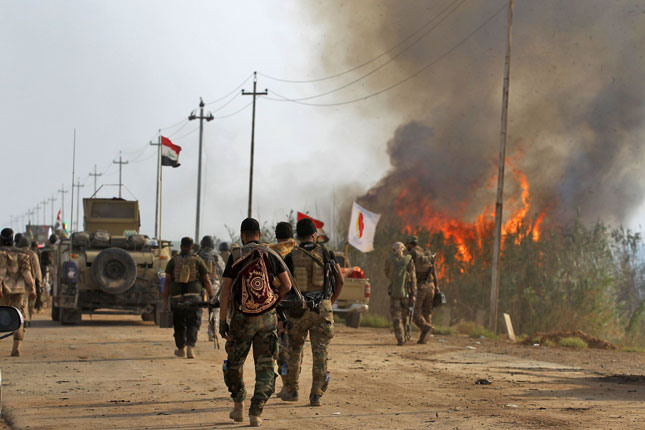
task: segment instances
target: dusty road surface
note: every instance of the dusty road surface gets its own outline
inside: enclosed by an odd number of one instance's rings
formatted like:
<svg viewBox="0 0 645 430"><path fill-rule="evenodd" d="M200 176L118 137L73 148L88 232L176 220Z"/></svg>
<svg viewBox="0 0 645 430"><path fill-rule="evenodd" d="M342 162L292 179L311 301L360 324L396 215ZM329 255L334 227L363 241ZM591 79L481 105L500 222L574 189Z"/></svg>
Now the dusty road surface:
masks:
<svg viewBox="0 0 645 430"><path fill-rule="evenodd" d="M507 342L436 336L429 345L408 345L397 348L389 329L350 329L339 325L331 350L331 383L322 408L307 407L311 360L310 351L306 352L300 403L285 403L273 397L265 409L263 427L274 429L388 429L446 428L451 429L487 428L494 429L543 428L645 429L645 354L595 350L573 351L566 349L511 345ZM161 329L132 317L88 317L78 326L61 326L41 316L27 332L22 358L9 358L10 340L0 342L0 362L3 378L3 415L10 429L168 429L240 428L228 419L230 400L222 379L221 369L224 353L205 341L205 325L202 330L198 358L194 360L174 358L171 329ZM253 376L252 359L245 370L248 387ZM492 385L474 385L477 378L488 378Z"/></svg>

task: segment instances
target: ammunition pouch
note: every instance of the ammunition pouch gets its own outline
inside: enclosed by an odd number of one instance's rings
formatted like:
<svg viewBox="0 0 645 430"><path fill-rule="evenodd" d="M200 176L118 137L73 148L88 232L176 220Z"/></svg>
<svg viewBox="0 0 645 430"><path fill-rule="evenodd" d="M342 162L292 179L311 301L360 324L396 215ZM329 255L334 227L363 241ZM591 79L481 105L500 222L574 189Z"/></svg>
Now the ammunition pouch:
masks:
<svg viewBox="0 0 645 430"><path fill-rule="evenodd" d="M447 303L446 296L444 292L439 292L435 294L433 298L433 308L436 308L442 306L442 305Z"/></svg>

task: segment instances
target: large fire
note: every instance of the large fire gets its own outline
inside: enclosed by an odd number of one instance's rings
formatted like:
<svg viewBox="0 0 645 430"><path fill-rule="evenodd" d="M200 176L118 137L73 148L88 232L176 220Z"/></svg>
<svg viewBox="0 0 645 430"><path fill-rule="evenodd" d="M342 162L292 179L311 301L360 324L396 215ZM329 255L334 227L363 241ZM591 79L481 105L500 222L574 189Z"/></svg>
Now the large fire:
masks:
<svg viewBox="0 0 645 430"><path fill-rule="evenodd" d="M481 249L483 245L483 238L493 229L495 216L495 212L489 204L473 221L469 222L449 214L439 208L432 207L427 200L414 198L420 195L413 185L402 189L394 203L394 210L403 222L406 229L411 232L424 229L430 232L441 232L446 239L450 239L456 246L458 251L457 258L464 262L471 262L473 258L473 246L477 246ZM521 235L528 230L530 239L536 242L540 240L542 224L546 215L546 210L540 212L534 221L528 218L531 211L530 185L526 176L522 171L509 165L512 172L512 179L519 187L519 195L512 197L505 202L505 212L510 210L510 214L502 226L502 237L512 234L516 236L515 241L519 242L525 238ZM462 202L459 207L466 208L468 202ZM490 180L488 185L493 187L494 181Z"/></svg>

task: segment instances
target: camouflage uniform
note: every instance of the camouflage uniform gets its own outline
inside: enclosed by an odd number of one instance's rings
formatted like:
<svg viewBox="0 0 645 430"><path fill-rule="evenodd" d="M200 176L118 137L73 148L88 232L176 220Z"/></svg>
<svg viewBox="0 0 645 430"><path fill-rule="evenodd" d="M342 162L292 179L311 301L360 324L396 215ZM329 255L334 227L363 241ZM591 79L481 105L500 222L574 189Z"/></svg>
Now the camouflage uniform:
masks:
<svg viewBox="0 0 645 430"><path fill-rule="evenodd" d="M25 295L30 295L36 292L32 274L31 261L30 257L19 249L14 247L2 247L0 250L0 287L2 290L2 297L0 297L0 305L7 306L11 306L16 308L25 316L27 309L27 301ZM20 345L24 337L24 328L21 326L14 334L14 347L11 355L16 356L20 355Z"/></svg>
<svg viewBox="0 0 645 430"><path fill-rule="evenodd" d="M397 340L400 345L404 343L406 339L404 325L410 316L410 301L415 299L417 286L414 261L411 256L407 255L400 257L393 255L385 261L385 273L390 281L388 292L390 296L390 312L393 323L393 329Z"/></svg>
<svg viewBox="0 0 645 430"><path fill-rule="evenodd" d="M21 238L21 243L17 244L25 255L27 255L30 261L32 279L34 279L36 292L42 288L43 282L42 274L39 257L34 251L29 248L29 241L25 238ZM34 311L36 298L32 299L28 295L25 297L27 304L26 309L27 313L23 315L26 322L30 325Z"/></svg>
<svg viewBox="0 0 645 430"><path fill-rule="evenodd" d="M432 331L432 306L435 292L435 288L433 276L434 267L425 272L419 272L418 269L420 267L419 260L424 253L423 248L417 245L407 252L413 259L416 268L417 290L414 312L414 322L422 331L422 338L424 333Z"/></svg>
<svg viewBox="0 0 645 430"><path fill-rule="evenodd" d="M321 396L326 391L329 379L329 373L327 369L328 357L328 347L334 335L334 325L331 299L323 299L316 311L307 308L302 316L297 317L290 315L288 319L288 347L287 374L285 378L286 391L290 393L297 393L299 389L299 377L301 369L301 359L305 339L309 334L311 344L313 360L312 369L312 384L310 396ZM308 243L302 243L291 252L286 258L287 265L291 270L302 293L321 293L324 288L324 275L323 270L303 249L317 256L325 263L325 253L321 244ZM333 259L333 253L328 257Z"/></svg>
<svg viewBox="0 0 645 430"><path fill-rule="evenodd" d="M224 269L224 265L221 258L216 254L213 248L205 247L201 247L199 255L205 263L208 268L209 277L210 277L213 289L213 297L219 297L220 279ZM217 336L219 319L219 308L209 308L208 312L209 314L208 336L210 341L214 340Z"/></svg>

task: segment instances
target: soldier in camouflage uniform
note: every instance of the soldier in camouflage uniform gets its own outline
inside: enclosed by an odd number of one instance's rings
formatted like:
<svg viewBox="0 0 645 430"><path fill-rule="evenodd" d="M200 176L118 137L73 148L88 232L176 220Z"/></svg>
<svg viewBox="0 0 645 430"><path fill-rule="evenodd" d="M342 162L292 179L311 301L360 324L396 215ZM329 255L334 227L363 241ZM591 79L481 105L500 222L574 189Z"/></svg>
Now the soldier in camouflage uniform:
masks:
<svg viewBox="0 0 645 430"><path fill-rule="evenodd" d="M220 281L224 269L224 265L223 261L215 251L215 242L213 237L208 235L203 237L200 243L200 250L198 254L205 263L208 269L213 289L213 297L219 297ZM209 341L216 341L217 331L217 324L219 320L219 308L209 308L208 311L209 315L208 336ZM219 348L219 343L217 343L217 347Z"/></svg>
<svg viewBox="0 0 645 430"><path fill-rule="evenodd" d="M193 239L185 236L181 241L181 251L169 261L166 267L166 275L164 287L164 309L168 309L169 300L173 316L174 336L177 349L174 354L179 357L196 358L195 348L198 332L201 325L202 309L197 307L191 307L190 304L200 302L205 288L209 298L213 297L212 287L207 266L201 258L193 253Z"/></svg>
<svg viewBox="0 0 645 430"><path fill-rule="evenodd" d="M299 386L298 382L301 366L301 356L306 336L310 337L313 358L312 373L313 378L309 400L311 406L320 406L322 394L326 391L330 376L327 367L329 344L334 334L334 327L332 305L340 295L343 285L343 279L339 265L335 261L334 254L317 241L317 230L312 220L307 218L299 220L296 227L299 244L291 253L286 256L285 261L296 281L298 287L305 297L309 306L302 315L288 315L288 356L285 394L280 398L285 401L297 401ZM335 282L335 289L331 289L332 278Z"/></svg>
<svg viewBox="0 0 645 430"><path fill-rule="evenodd" d="M282 258L289 254L296 245L293 235L293 230L292 225L288 222L279 222L275 228L275 234L277 243L269 245L269 247L279 253ZM280 398L285 393L285 379L287 372L288 350L288 337L286 331L286 326L284 321L280 321L278 333L279 351L277 362L278 368L278 372L282 379L282 390L276 395ZM301 361L302 363L302 354Z"/></svg>
<svg viewBox="0 0 645 430"><path fill-rule="evenodd" d="M422 344L426 344L433 329L432 322L432 309L435 292L439 292L437 281L436 269L433 263L429 265L424 262L427 257L423 248L418 245L418 238L414 235L407 238L407 249L414 262L416 271L417 289L414 312L414 322L421 329L420 337L417 343Z"/></svg>
<svg viewBox="0 0 645 430"><path fill-rule="evenodd" d="M36 297L35 284L32 276L31 261L29 256L14 246L13 235L13 230L6 228L0 232L0 305L16 307L24 316L26 311L26 300L25 293L32 299ZM24 338L24 330L22 326L14 333L14 341L11 356L21 356L20 346Z"/></svg>
<svg viewBox="0 0 645 430"><path fill-rule="evenodd" d="M223 242L221 244L220 242L218 249L219 251L219 255L224 264L225 265L228 260L231 253L229 245L227 242Z"/></svg>
<svg viewBox="0 0 645 430"><path fill-rule="evenodd" d="M36 252L31 249L29 239L23 235L16 235L18 238L16 243L17 247L21 249L21 251L29 257L32 277L35 283L36 297L32 299L33 298L26 297L27 305L27 314L24 315L26 328L31 326L34 309L36 302L39 299L42 292L42 275L39 258Z"/></svg>
<svg viewBox="0 0 645 430"><path fill-rule="evenodd" d="M255 387L249 411L250 426L261 426L261 415L266 402L274 392L275 384L274 360L277 353L277 317L275 307L278 303L291 288L291 283L284 264L279 257L270 253L267 248L259 244L260 228L258 221L252 218L246 218L241 225L241 239L244 245L233 249L225 267L220 295L221 310L219 331L222 338L227 339L226 344L227 359L224 363L223 369L224 379L234 403L234 408L229 415L235 422L242 422L246 391L243 378L243 369L245 361L252 345L256 376ZM250 301L258 307L252 314L247 306ZM273 280L276 276L280 283L279 290L275 291Z"/></svg>
<svg viewBox="0 0 645 430"><path fill-rule="evenodd" d="M390 312L393 323L393 327L398 346L403 345L407 340L404 330L404 325L410 316L410 306L414 306L416 291L416 276L414 262L410 255L404 255L405 245L400 242L393 243L392 254L385 260L385 273L390 282L388 289L388 293L390 296Z"/></svg>

